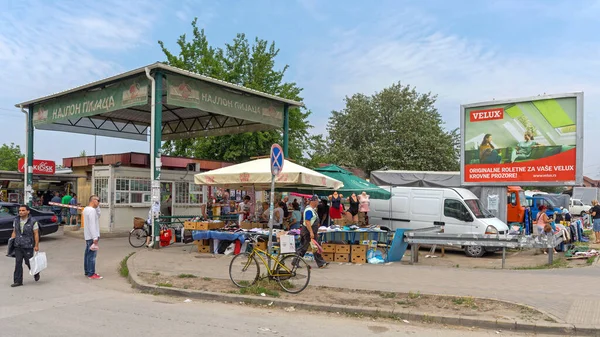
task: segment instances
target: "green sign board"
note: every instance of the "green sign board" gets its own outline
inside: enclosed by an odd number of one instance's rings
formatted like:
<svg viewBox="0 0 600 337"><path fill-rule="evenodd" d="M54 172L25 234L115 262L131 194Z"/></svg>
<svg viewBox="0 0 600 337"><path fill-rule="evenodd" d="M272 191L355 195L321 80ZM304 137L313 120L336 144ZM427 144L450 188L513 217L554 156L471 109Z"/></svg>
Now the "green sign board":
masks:
<svg viewBox="0 0 600 337"><path fill-rule="evenodd" d="M284 107L282 103L260 97L228 90L199 80L171 74L167 74L167 104L177 106L199 109L204 111L236 118L279 127L282 127Z"/></svg>
<svg viewBox="0 0 600 337"><path fill-rule="evenodd" d="M85 117L91 116L135 106L144 105L148 103L148 79L144 76L140 76L135 78L122 81L110 86L97 91L79 92L71 94L58 98L50 100L39 105L34 106L34 111L33 122L34 126L45 124L50 124L62 120Z"/></svg>

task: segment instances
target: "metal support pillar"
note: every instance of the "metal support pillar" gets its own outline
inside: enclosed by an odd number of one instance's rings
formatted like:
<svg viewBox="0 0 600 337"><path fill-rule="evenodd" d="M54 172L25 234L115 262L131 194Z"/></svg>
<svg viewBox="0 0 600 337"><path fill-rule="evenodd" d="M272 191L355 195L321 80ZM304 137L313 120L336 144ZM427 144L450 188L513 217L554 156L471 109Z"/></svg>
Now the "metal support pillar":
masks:
<svg viewBox="0 0 600 337"><path fill-rule="evenodd" d="M34 141L33 113L34 106L30 105L28 109L27 118L27 129L26 152L26 166L24 170L25 174L24 187L24 204L27 204L28 206L32 206L33 192L32 188L33 180Z"/></svg>
<svg viewBox="0 0 600 337"><path fill-rule="evenodd" d="M152 111L151 118L151 149L150 153L151 161L151 177L152 181L151 186L152 207L153 213L152 219L153 229L153 248L159 248L160 236L159 220L160 204L161 201L160 190L161 156L162 122L162 85L163 75L159 72L155 72L153 77L151 95L151 107Z"/></svg>
<svg viewBox="0 0 600 337"><path fill-rule="evenodd" d="M283 147L284 158L288 158L289 157L288 153L289 141L289 106L288 104L284 104L283 123L283 144L282 149Z"/></svg>

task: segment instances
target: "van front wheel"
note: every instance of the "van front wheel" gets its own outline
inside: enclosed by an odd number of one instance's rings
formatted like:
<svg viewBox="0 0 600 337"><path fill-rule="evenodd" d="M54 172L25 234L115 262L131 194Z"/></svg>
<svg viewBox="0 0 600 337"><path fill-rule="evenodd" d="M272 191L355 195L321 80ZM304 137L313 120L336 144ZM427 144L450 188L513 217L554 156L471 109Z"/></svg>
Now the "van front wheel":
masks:
<svg viewBox="0 0 600 337"><path fill-rule="evenodd" d="M481 257L485 254L485 250L484 247L480 246L465 246L464 251L465 249L465 254L469 257Z"/></svg>

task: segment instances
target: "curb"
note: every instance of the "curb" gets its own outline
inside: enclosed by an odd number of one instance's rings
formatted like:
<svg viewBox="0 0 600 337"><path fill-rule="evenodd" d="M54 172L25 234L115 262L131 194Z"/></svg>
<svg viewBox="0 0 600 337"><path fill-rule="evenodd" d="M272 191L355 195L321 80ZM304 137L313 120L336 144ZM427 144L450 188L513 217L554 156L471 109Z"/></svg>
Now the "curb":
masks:
<svg viewBox="0 0 600 337"><path fill-rule="evenodd" d="M283 308L290 307L311 311L316 311L334 313L340 313L414 321L466 327L475 327L492 330L514 331L541 334L588 336L600 336L600 327L554 323L543 323L539 324L505 320L482 319L469 316L441 315L430 314L399 309L389 310L383 310L376 308L294 301L274 298L264 298L252 296L173 288L168 288L147 284L140 279L132 265L137 254L133 254L127 261L127 266L129 270L128 280L134 288L147 293L166 295L231 303L242 303L264 305Z"/></svg>
<svg viewBox="0 0 600 337"><path fill-rule="evenodd" d="M101 232L100 234L101 238L119 238L128 237L129 235L129 231L118 231L116 232L112 232L110 233L106 232ZM84 231L80 229L81 230L64 230L63 233L66 237L67 236L75 238L82 239L84 238Z"/></svg>

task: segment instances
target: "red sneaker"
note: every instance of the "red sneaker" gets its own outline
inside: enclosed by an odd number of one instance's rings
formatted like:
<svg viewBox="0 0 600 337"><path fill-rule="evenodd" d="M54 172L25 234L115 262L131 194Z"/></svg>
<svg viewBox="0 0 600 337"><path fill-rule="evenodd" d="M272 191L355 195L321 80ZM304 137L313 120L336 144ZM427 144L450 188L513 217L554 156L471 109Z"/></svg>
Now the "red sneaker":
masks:
<svg viewBox="0 0 600 337"><path fill-rule="evenodd" d="M97 274L95 274L93 275L88 277L89 279L100 280L98 279L103 279L103 277Z"/></svg>

